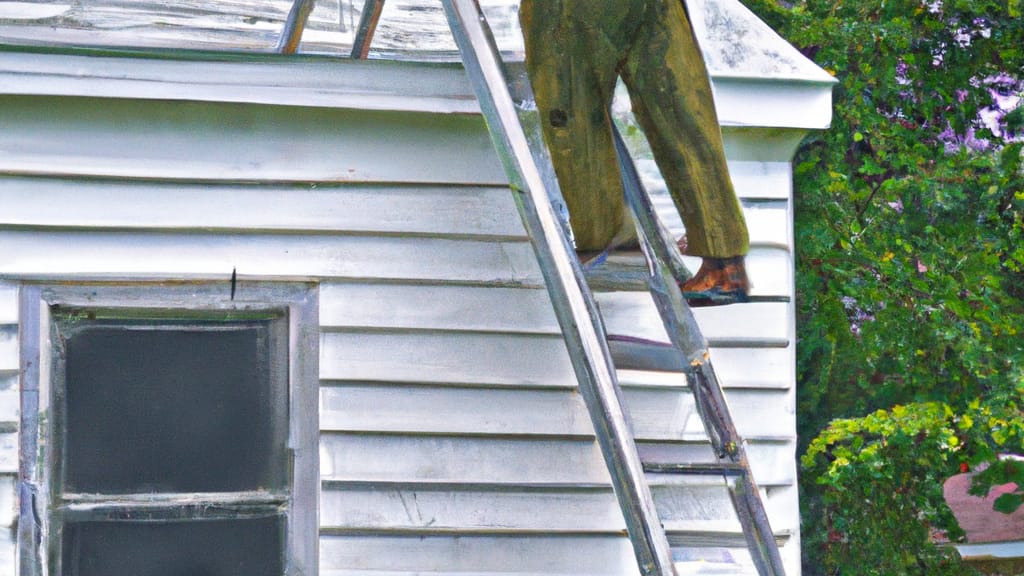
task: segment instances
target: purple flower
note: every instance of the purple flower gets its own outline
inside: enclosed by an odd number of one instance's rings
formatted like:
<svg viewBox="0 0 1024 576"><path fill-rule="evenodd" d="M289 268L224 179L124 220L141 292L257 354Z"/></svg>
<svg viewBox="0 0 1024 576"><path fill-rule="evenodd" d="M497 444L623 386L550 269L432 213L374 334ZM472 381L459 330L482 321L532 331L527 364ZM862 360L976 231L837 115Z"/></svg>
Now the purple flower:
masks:
<svg viewBox="0 0 1024 576"><path fill-rule="evenodd" d="M986 151L990 148L991 142L986 139L978 138L975 136L976 132L974 128L970 127L967 131L967 133L963 139L963 144L969 149L976 152Z"/></svg>

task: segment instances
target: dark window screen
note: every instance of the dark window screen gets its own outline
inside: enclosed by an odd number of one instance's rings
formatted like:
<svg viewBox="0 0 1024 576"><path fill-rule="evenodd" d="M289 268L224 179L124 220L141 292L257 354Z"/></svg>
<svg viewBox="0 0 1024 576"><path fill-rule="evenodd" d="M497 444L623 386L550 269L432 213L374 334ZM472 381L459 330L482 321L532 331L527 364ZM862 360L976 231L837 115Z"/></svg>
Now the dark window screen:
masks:
<svg viewBox="0 0 1024 576"><path fill-rule="evenodd" d="M97 325L72 329L65 339L64 417L64 491L69 492L119 494L158 492L232 492L280 487L286 484L285 438L282 431L287 412L286 384L274 383L267 321L210 328L157 325L147 328Z"/></svg>
<svg viewBox="0 0 1024 576"><path fill-rule="evenodd" d="M69 523L64 526L63 552L63 573L78 576L278 576L284 573L283 558L284 518L279 516L266 518L152 523L128 522L91 522Z"/></svg>

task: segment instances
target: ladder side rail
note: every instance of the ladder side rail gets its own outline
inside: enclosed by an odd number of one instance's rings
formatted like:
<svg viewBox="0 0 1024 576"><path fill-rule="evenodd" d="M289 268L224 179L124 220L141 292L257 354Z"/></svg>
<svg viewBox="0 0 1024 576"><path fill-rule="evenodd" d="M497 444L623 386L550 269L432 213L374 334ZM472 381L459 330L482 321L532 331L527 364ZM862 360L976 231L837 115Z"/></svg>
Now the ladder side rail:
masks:
<svg viewBox="0 0 1024 576"><path fill-rule="evenodd" d="M476 0L442 0L448 20L485 118L496 149L506 171L525 225L528 230L558 318L580 388L591 415L599 445L606 462L641 572L645 576L676 576L671 551L651 495L625 412L599 314L576 259L572 257L567 235L552 207L511 98L494 41Z"/></svg>
<svg viewBox="0 0 1024 576"><path fill-rule="evenodd" d="M741 523L745 527L744 534L747 544L759 573L774 576L784 576L784 568L778 549L778 544L771 530L769 521L761 499L759 489L750 474L744 474L730 480L728 485L730 497Z"/></svg>
<svg viewBox="0 0 1024 576"><path fill-rule="evenodd" d="M351 58L356 59L366 59L369 53L370 47L383 11L385 0L366 0L363 8L361 12L360 19L353 42L351 54Z"/></svg>
<svg viewBox="0 0 1024 576"><path fill-rule="evenodd" d="M275 50L279 53L284 54L293 54L296 52L309 17L315 5L315 0L295 0L286 19L280 38Z"/></svg>
<svg viewBox="0 0 1024 576"><path fill-rule="evenodd" d="M725 453L719 452L719 458L724 456L740 466L744 472L727 486L741 524L753 560L760 574L764 576L784 576L785 570L781 557L758 486L750 468L746 452L746 442L737 435L732 435L733 439L723 447ZM726 403L712 366L709 361L694 369L688 377L694 390L697 407L707 427L715 425L727 427L735 431ZM702 396L705 407L701 408ZM702 415L711 412L707 417Z"/></svg>
<svg viewBox="0 0 1024 576"><path fill-rule="evenodd" d="M688 365L686 374L697 408L718 459L727 458L745 471L729 488L755 564L763 576L784 576L784 568L758 488L750 470L744 443L737 431L711 361L707 342L700 330L692 311L684 299L672 273L671 260L674 244L660 232L657 213L649 196L643 187L637 171L620 132L613 125L613 137L621 169L626 199L634 216L641 247L648 261L651 293L670 339Z"/></svg>

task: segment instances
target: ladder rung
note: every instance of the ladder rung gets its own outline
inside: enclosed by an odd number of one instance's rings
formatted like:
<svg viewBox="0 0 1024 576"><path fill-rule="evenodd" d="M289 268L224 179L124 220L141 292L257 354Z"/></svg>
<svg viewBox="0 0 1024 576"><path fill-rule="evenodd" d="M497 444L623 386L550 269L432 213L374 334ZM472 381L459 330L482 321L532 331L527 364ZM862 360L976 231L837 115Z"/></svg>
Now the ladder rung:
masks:
<svg viewBox="0 0 1024 576"><path fill-rule="evenodd" d="M738 463L724 462L718 463L644 463L643 467L645 472L652 473L664 473L698 475L717 475L733 477L738 477L748 473L746 469L743 465Z"/></svg>
<svg viewBox="0 0 1024 576"><path fill-rule="evenodd" d="M682 372L687 368L680 353L672 344L625 336L609 335L607 339L613 361L617 369L654 371L665 372Z"/></svg>
<svg viewBox="0 0 1024 576"><path fill-rule="evenodd" d="M616 369L664 372L684 372L686 367L677 349L669 343L627 336L608 334L607 339ZM787 339L737 338L723 339L708 340L708 347L725 348L787 348L791 342Z"/></svg>
<svg viewBox="0 0 1024 576"><path fill-rule="evenodd" d="M736 531L712 530L704 530L694 527L683 529L674 526L670 523L666 523L666 531L670 546L674 548L730 548L741 549L747 547L746 539L741 526L736 522ZM785 545L792 536L787 533L775 533L772 538L778 545Z"/></svg>

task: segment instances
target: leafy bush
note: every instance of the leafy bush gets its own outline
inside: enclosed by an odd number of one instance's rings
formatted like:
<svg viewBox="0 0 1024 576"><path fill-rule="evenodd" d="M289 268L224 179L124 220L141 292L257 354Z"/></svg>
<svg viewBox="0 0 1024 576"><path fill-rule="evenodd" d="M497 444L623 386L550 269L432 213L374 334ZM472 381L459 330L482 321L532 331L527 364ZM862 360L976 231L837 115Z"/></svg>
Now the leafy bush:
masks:
<svg viewBox="0 0 1024 576"><path fill-rule="evenodd" d="M935 538L961 541L964 535L943 499L943 483L948 477L994 459L998 453L1009 447L1019 447L1024 436L1024 423L1010 411L998 414L974 401L959 415L947 404L935 402L896 406L889 410L880 410L860 418L834 420L811 444L802 459L804 470L816 482L818 497L809 508L824 529L806 535L807 541L822 553L818 565L825 573L879 575L912 574L933 575L970 573L951 549L933 545ZM1000 466L1024 472L1020 461L1009 460L988 468L980 475L998 482L1006 478L996 467ZM1004 510L1010 510L1020 494L1008 494L1001 498Z"/></svg>

